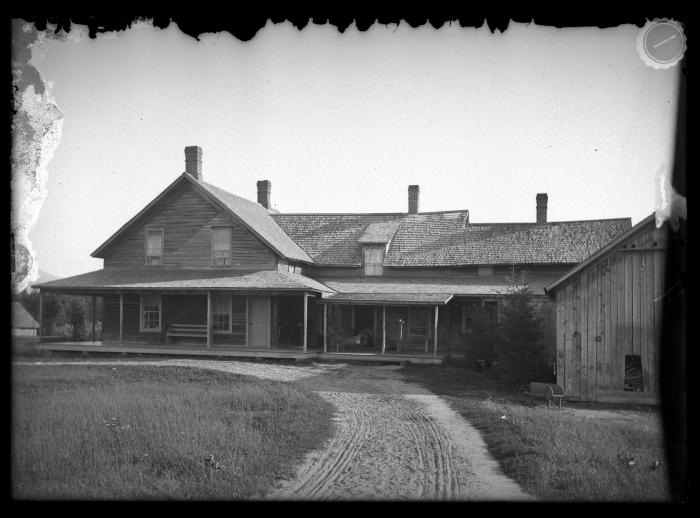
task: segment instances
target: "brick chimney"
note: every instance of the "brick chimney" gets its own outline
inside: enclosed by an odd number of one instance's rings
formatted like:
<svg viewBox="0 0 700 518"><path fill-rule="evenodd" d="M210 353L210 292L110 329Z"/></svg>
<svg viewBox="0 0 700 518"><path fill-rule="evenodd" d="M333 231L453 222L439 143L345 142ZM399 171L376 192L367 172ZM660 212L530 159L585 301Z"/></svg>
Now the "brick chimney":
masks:
<svg viewBox="0 0 700 518"><path fill-rule="evenodd" d="M408 185L408 214L417 214L419 211L419 194L420 190L418 185Z"/></svg>
<svg viewBox="0 0 700 518"><path fill-rule="evenodd" d="M199 181L203 180L202 167L202 149L197 146L189 146L185 148L185 157L186 167L185 172L189 174Z"/></svg>
<svg viewBox="0 0 700 518"><path fill-rule="evenodd" d="M271 209L271 182L268 180L262 180L257 182L257 199L258 203L267 209Z"/></svg>
<svg viewBox="0 0 700 518"><path fill-rule="evenodd" d="M536 210L537 224L547 224L547 207L548 195L545 193L538 193L536 196Z"/></svg>

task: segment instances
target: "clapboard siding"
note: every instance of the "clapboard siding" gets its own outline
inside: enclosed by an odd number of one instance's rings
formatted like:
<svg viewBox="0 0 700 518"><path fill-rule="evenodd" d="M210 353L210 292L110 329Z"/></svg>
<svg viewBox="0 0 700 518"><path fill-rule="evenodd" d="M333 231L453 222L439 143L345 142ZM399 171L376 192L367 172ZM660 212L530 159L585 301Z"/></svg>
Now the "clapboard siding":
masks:
<svg viewBox="0 0 700 518"><path fill-rule="evenodd" d="M104 259L104 267L143 267L145 263L145 228L152 227L164 229L164 266L178 268L212 268L212 227L221 226L228 226L232 228L232 269L277 269L277 255L268 247L225 212L220 210L187 185L174 192L145 215L143 222L117 241L106 253Z"/></svg>
<svg viewBox="0 0 700 518"><path fill-rule="evenodd" d="M598 258L583 270L555 288L554 297L556 308L557 379L569 396L592 400L603 399L607 397L641 399L658 396L659 386L659 354L661 331L661 296L664 291L664 265L668 234L667 228L657 229L652 221L632 233L629 238ZM643 394L625 390L625 355L640 355L642 362Z"/></svg>

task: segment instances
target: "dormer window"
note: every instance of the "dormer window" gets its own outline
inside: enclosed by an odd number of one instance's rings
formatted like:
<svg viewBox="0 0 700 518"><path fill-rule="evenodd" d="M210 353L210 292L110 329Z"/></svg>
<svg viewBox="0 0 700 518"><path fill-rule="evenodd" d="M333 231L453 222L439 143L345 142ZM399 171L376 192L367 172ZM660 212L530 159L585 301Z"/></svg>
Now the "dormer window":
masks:
<svg viewBox="0 0 700 518"><path fill-rule="evenodd" d="M232 262L231 247L231 228L226 227L212 228L213 260L213 266L231 266Z"/></svg>
<svg viewBox="0 0 700 518"><path fill-rule="evenodd" d="M163 264L163 237L164 233L163 229L146 229L145 235L146 239L145 248L145 264L148 266L157 266Z"/></svg>
<svg viewBox="0 0 700 518"><path fill-rule="evenodd" d="M365 276L381 276L383 273L383 263L386 249L385 245L376 245L370 246L366 245L363 250L364 260L364 272Z"/></svg>

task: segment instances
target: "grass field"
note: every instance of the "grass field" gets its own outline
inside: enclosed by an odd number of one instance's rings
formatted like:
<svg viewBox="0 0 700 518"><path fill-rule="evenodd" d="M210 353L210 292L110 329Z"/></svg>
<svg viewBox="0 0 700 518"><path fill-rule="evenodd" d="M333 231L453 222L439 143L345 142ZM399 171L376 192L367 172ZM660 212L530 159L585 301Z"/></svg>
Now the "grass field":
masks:
<svg viewBox="0 0 700 518"><path fill-rule="evenodd" d="M13 377L12 494L20 499L227 499L260 498L271 489L276 477L290 476L292 468L308 450L318 447L332 432L331 424L332 406L313 393L302 391L284 383L260 380L219 372L176 367L48 366L14 365Z"/></svg>
<svg viewBox="0 0 700 518"><path fill-rule="evenodd" d="M499 461L505 473L518 482L527 492L544 500L569 501L663 501L669 498L663 443L663 427L658 413L641 407L623 412L616 411L609 405L563 403L563 408L548 411L543 400L531 402L519 395L507 390L496 381L464 366L447 364L439 366L407 365L402 370L409 380L420 384L447 399L453 408L479 429L490 451Z"/></svg>

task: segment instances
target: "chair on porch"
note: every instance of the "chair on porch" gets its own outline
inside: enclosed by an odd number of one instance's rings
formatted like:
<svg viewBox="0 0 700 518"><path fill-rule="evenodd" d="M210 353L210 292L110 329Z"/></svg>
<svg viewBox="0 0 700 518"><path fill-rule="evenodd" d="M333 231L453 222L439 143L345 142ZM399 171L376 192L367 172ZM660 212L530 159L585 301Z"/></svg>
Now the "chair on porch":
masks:
<svg viewBox="0 0 700 518"><path fill-rule="evenodd" d="M330 325L328 329L331 342L331 344L334 344L336 348L337 353L341 347L344 353L346 346L354 346L358 347L363 346L367 346L368 342L368 338L371 333L371 330L364 330L356 335L345 335L338 331Z"/></svg>

